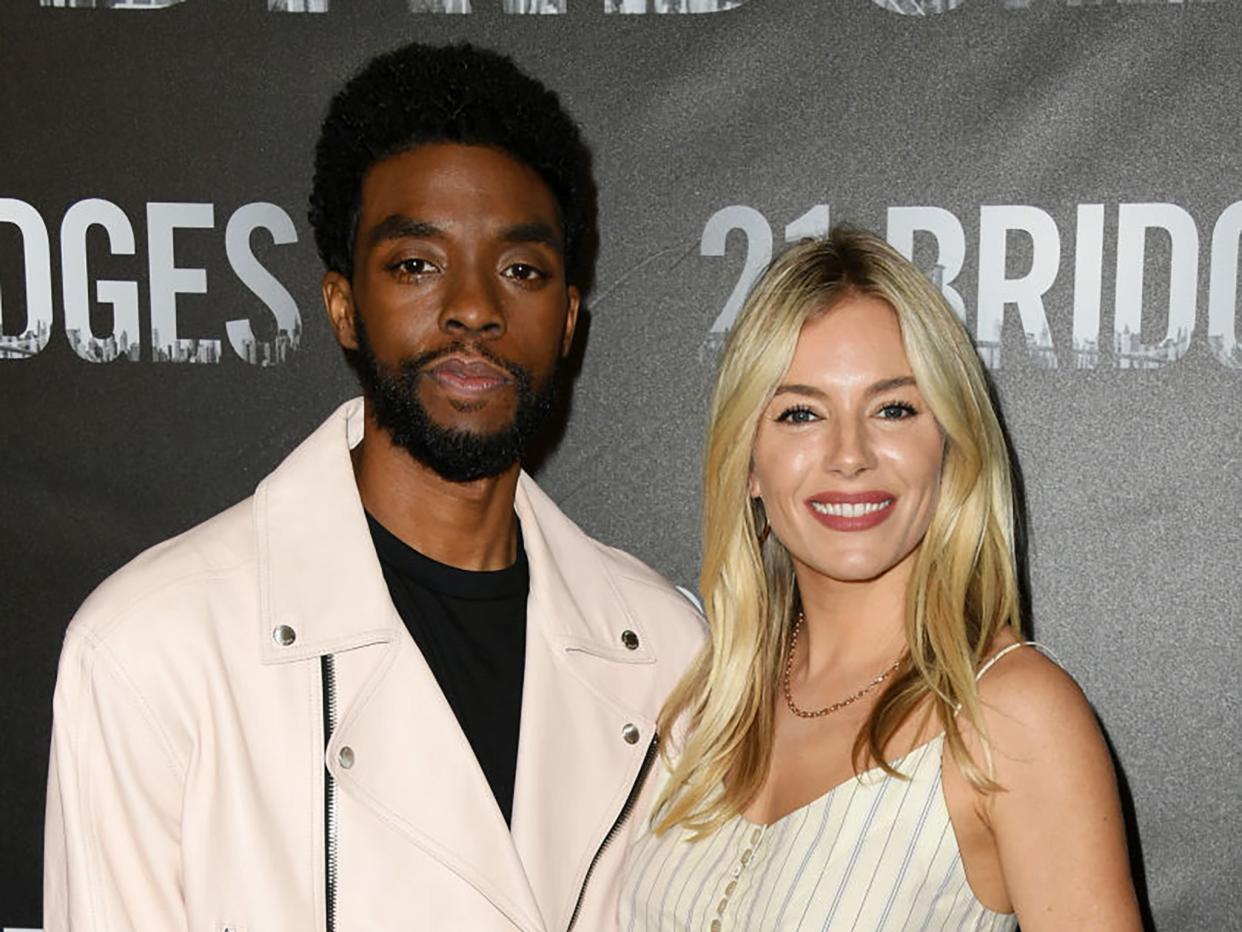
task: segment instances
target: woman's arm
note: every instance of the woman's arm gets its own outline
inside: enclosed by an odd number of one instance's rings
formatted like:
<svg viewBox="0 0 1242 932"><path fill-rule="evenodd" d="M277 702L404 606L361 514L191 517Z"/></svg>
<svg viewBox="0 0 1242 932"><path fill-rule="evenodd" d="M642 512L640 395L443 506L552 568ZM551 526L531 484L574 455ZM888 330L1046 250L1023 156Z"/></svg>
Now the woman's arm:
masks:
<svg viewBox="0 0 1242 932"><path fill-rule="evenodd" d="M983 717L992 742L995 777L1004 790L982 796L979 812L994 838L1003 883L1024 932L1072 932L1078 930L1129 932L1142 927L1129 869L1128 855L1116 779L1108 749L1087 700L1072 678L1033 648L1009 652L980 682Z"/></svg>

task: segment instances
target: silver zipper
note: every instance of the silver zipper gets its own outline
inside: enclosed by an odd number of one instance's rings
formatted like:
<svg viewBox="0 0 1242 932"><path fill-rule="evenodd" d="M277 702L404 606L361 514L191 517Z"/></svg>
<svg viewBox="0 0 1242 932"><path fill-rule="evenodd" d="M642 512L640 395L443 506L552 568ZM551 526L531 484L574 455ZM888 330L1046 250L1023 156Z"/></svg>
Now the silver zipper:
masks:
<svg viewBox="0 0 1242 932"><path fill-rule="evenodd" d="M616 820L602 841L587 869L566 932L572 932L582 907L587 886L593 871L605 850L624 825L627 820L645 781L648 772L655 758L658 747L658 735L654 735L649 745L636 779Z"/></svg>
<svg viewBox="0 0 1242 932"><path fill-rule="evenodd" d="M325 847L325 932L335 932L335 918L337 875L337 813L335 780L327 767L325 756L324 791ZM324 752L335 728L337 715L334 659L333 655L322 655L321 663Z"/></svg>

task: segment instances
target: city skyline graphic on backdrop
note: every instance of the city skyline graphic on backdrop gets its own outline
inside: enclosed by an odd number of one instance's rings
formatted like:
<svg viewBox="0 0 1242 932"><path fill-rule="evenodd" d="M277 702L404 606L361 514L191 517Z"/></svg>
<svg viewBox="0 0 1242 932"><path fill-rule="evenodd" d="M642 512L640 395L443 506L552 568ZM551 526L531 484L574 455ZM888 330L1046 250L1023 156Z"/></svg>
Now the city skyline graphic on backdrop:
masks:
<svg viewBox="0 0 1242 932"><path fill-rule="evenodd" d="M602 3L608 13L709 13L725 11L742 5L746 0L594 0ZM161 9L179 4L185 0L38 0L41 7L79 9ZM502 9L509 14L564 14L568 12L569 0L502 0ZM480 0L405 0L408 10L413 13L470 14L472 10L472 3ZM267 0L267 9L272 12L307 13L330 13L332 0Z"/></svg>

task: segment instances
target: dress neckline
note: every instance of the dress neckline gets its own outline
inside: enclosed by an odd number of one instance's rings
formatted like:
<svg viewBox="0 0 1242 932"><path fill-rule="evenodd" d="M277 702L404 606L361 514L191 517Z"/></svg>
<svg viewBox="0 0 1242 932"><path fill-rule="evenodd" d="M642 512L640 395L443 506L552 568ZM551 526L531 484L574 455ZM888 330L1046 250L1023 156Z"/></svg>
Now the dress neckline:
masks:
<svg viewBox="0 0 1242 932"><path fill-rule="evenodd" d="M792 817L808 810L826 800L838 791L852 782L862 782L867 778L877 774L889 777L882 767L876 766L865 771L854 775L834 785L818 796L768 823L752 821L740 812L736 817L743 824L750 827L766 830L774 828ZM900 765L908 761L917 754L925 753L935 745L939 746L943 741L945 732L940 732L929 740L913 747L905 754L889 763L890 767L900 770Z"/></svg>

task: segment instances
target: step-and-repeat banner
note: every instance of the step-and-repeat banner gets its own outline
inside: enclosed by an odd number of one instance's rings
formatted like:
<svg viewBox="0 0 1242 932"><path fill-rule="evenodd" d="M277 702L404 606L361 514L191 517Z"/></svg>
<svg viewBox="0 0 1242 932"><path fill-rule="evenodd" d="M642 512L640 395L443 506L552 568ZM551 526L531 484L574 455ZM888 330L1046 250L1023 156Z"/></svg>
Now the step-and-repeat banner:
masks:
<svg viewBox="0 0 1242 932"><path fill-rule="evenodd" d="M329 94L368 56L409 40L469 40L503 50L559 91L592 142L598 178L600 244L584 347L564 436L541 462L540 480L582 526L691 586L696 581L698 472L708 388L719 349L753 274L786 242L844 220L880 231L926 270L964 318L998 386L1023 473L1029 516L1033 629L1085 686L1116 753L1130 822L1136 881L1156 927L1173 932L1235 928L1242 911L1242 760L1238 686L1242 352L1238 343L1239 243L1242 230L1242 4L1229 0L4 0L0 12L0 616L3 791L0 795L0 927L37 927L50 699L63 627L101 578L141 550L238 500L354 387L320 309L318 264L305 214L313 144Z"/></svg>

